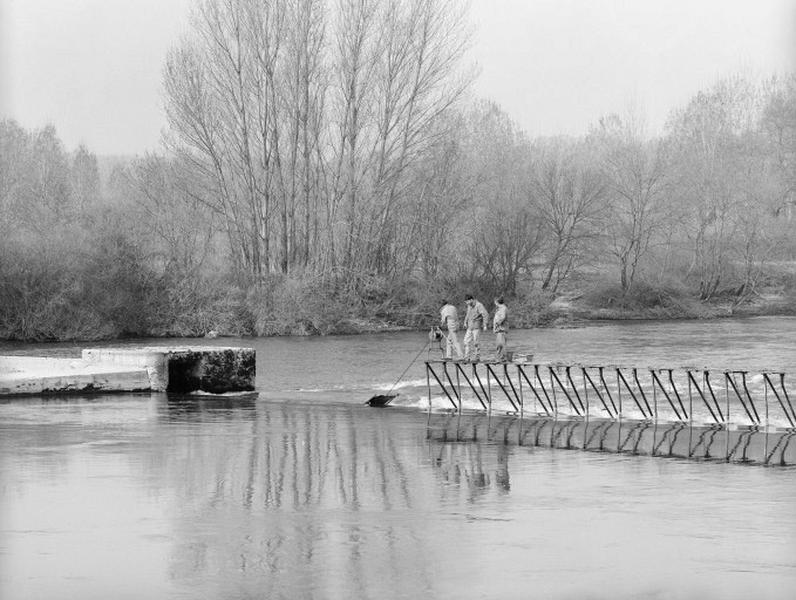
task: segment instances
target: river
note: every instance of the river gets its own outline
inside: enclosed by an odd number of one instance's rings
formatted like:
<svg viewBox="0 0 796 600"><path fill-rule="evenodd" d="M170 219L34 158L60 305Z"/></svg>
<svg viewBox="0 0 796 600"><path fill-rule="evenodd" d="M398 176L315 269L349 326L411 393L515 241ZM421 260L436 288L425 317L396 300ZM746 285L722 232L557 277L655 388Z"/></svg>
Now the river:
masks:
<svg viewBox="0 0 796 600"><path fill-rule="evenodd" d="M449 442L429 434L424 367L426 337L423 332L318 338L222 339L200 343L253 346L258 352L257 395L225 398L136 394L0 400L0 596L3 600L141 598L748 598L793 598L796 580L796 469L561 449L517 444L489 435ZM796 318L756 318L700 322L596 323L579 328L511 331L510 344L541 362L772 369L796 374ZM68 344L30 345L0 343L0 354L75 355L81 346ZM414 358L418 358L396 388L401 394L391 409L364 407L369 396L389 390ZM198 340L133 340L125 344L195 344Z"/></svg>

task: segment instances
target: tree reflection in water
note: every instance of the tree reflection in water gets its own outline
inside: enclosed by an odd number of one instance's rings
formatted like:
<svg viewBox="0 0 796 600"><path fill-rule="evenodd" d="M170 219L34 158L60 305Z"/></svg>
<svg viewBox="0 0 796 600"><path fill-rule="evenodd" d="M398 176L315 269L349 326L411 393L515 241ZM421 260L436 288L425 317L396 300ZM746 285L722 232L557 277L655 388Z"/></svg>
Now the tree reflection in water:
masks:
<svg viewBox="0 0 796 600"><path fill-rule="evenodd" d="M257 403L228 406L173 399L165 410L167 419L213 423L212 433L187 430L153 447L152 466L164 485L177 485L178 515L170 570L171 578L224 587L228 571L242 574L237 584L257 586L256 594L318 595L367 597L387 585L407 586L406 573L412 573L410 588L421 597L433 582L433 569L423 558L428 536L418 515L437 504L431 473L418 467L416 454L396 444L396 419L380 419L356 406L318 406ZM489 483L479 465L477 444L468 451L472 455L445 471L452 482L467 481L474 489ZM407 426L422 445L422 415L407 415L397 431L404 436Z"/></svg>
<svg viewBox="0 0 796 600"><path fill-rule="evenodd" d="M742 469L700 461L794 464L794 432L767 432L751 429L691 428L684 424L439 413L425 414L415 410L382 410L325 402L272 402L248 397L229 400L152 396L30 401L6 406L0 439L0 507L2 511L0 594L4 597L96 597L105 584L135 589L147 597L313 597L332 598L505 597L548 587L556 597L583 597L603 588L614 598L624 590L610 585L627 572L663 587L691 566L709 561L711 586L716 572L735 573L738 530L762 568L778 569L783 581L792 575L779 561L795 525L787 509L790 480L769 469ZM637 547L639 535L655 555L642 555L630 565L614 560L616 545ZM671 457L666 469L641 459L635 456ZM603 498L629 498L621 507L604 505ZM588 544L576 543L578 534L589 530ZM507 563L515 567L494 578ZM571 564L582 565L574 579Z"/></svg>

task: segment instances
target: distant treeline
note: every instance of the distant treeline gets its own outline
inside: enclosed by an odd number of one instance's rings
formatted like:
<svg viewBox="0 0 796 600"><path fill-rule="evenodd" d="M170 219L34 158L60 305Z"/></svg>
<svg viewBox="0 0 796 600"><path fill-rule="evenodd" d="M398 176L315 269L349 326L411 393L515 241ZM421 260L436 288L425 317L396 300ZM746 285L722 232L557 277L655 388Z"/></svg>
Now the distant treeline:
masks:
<svg viewBox="0 0 796 600"><path fill-rule="evenodd" d="M468 291L487 301L497 293L508 296L516 325L545 322L550 302L563 294L583 306L659 316L695 316L717 301L733 310L765 291L784 297L786 310L796 287L796 220L796 75L757 80L732 75L673 111L661 135L647 136L642 114L606 115L582 137L529 138L496 104L468 97L473 74L462 65L468 39L462 4L456 1L366 2L342 0L333 11L321 0L292 2L197 2L190 34L169 55L164 72L168 126L162 152L118 162L106 171L86 147L67 153L52 127L28 132L12 121L0 121L0 337L12 339L85 339L135 335L270 334L351 332L385 325L429 326L444 296L459 302Z"/></svg>

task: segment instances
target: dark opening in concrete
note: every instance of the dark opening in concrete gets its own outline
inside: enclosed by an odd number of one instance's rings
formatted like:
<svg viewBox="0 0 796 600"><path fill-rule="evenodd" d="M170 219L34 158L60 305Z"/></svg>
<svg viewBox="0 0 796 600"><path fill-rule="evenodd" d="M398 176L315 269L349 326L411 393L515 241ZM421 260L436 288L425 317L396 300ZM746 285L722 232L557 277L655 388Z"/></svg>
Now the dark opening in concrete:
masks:
<svg viewBox="0 0 796 600"><path fill-rule="evenodd" d="M255 357L254 352L228 349L223 351L182 352L169 356L168 373L169 377L167 391L181 393L203 391L216 394L234 391L254 391Z"/></svg>

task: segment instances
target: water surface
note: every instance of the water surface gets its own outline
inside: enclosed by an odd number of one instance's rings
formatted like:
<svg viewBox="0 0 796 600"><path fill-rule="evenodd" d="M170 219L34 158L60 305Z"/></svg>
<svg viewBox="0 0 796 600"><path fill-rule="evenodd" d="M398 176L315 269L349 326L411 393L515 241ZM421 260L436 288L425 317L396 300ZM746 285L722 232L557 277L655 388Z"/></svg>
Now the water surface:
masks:
<svg viewBox="0 0 796 600"><path fill-rule="evenodd" d="M0 598L449 598L791 598L796 587L796 470L504 444L501 435L482 435L474 441L443 442L426 430L423 333L311 339L213 340L221 345L250 345L258 350L258 396L222 399L157 394L4 400L0 405ZM636 365L687 365L796 371L796 319L751 319L734 321L594 325L578 329L513 332L511 343L535 354L535 360ZM397 409L370 409L361 404L372 394L388 388L418 353L418 361L405 376ZM0 352L71 355L77 347L5 345Z"/></svg>

